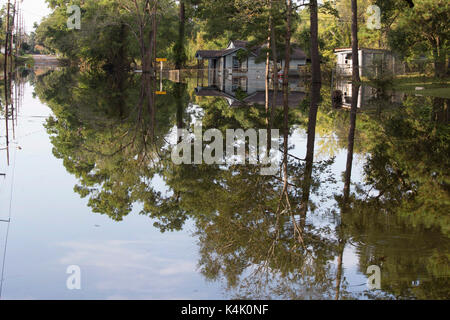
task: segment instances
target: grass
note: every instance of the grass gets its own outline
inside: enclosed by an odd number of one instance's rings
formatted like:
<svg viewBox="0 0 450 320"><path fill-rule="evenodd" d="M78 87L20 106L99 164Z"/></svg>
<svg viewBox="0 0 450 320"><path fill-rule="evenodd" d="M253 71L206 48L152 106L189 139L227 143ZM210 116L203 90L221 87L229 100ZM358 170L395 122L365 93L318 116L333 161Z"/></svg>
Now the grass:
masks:
<svg viewBox="0 0 450 320"><path fill-rule="evenodd" d="M400 76L395 78L393 82L393 90L404 92L410 94L417 94L425 96L439 97L444 98L450 98L450 78L440 79L430 77L418 76ZM422 87L424 90L416 90L416 87Z"/></svg>

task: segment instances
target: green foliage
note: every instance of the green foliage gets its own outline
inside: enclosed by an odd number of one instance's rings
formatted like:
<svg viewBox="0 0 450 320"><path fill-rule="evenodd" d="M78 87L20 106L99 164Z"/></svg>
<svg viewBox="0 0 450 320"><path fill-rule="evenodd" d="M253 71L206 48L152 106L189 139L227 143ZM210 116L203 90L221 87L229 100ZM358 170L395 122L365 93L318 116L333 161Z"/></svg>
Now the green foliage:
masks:
<svg viewBox="0 0 450 320"><path fill-rule="evenodd" d="M450 5L448 1L444 0L419 0L415 2L414 9L407 10L399 17L397 26L389 33L389 42L390 46L404 57L410 60L425 56L433 60L435 64L435 74L439 77L443 77L447 75L447 58L449 50L450 27L448 25L448 13L450 10Z"/></svg>
<svg viewBox="0 0 450 320"><path fill-rule="evenodd" d="M36 30L36 43L43 46L52 52L56 53L75 61L81 61L93 65L111 64L115 66L127 66L131 61L141 59L139 44L138 31L135 25L136 18L133 13L125 10L114 0L102 0L74 1L69 3L80 5L82 18L81 23L81 30L68 30L67 25L68 14L66 9L67 1L59 0L48 0L49 4L53 11L50 16L44 19ZM176 6L170 1L159 2L160 9L164 11L164 19L159 19L157 43L157 55L173 59L172 48L175 42L174 38L178 32L174 23L177 19ZM147 23L145 33L149 32L150 28Z"/></svg>

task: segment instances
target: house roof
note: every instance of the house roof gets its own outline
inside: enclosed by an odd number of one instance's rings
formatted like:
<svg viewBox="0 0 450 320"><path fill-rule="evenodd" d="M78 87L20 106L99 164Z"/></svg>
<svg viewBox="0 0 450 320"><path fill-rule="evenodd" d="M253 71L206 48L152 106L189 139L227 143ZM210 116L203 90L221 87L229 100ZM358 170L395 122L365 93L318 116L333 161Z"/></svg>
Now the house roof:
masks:
<svg viewBox="0 0 450 320"><path fill-rule="evenodd" d="M245 48L247 47L249 42L248 41L240 40L232 40L231 42L230 40L230 44L232 42L236 48Z"/></svg>
<svg viewBox="0 0 450 320"><path fill-rule="evenodd" d="M300 60L305 59L307 58L306 54L301 48L294 46L292 50L291 57L291 59L296 60Z"/></svg>
<svg viewBox="0 0 450 320"><path fill-rule="evenodd" d="M229 46L232 42L234 44L234 48L219 50L201 50L197 51L195 57L198 59L212 59L222 57L230 54L241 49L247 49L255 56L259 56L263 48L268 45L255 46L249 49L247 48L249 43L248 41L238 40L231 40ZM307 58L307 56L303 50L299 47L293 43L292 47L291 58L293 60L302 60Z"/></svg>
<svg viewBox="0 0 450 320"><path fill-rule="evenodd" d="M388 52L390 52L389 50L383 49L379 49L367 48L361 47L357 50L370 51ZM352 50L351 46L350 48L336 48L334 51L335 53L340 52L352 51Z"/></svg>
<svg viewBox="0 0 450 320"><path fill-rule="evenodd" d="M201 59L218 58L229 54L233 52L239 50L237 49L226 49L224 50L201 50L197 51L195 56L197 59Z"/></svg>

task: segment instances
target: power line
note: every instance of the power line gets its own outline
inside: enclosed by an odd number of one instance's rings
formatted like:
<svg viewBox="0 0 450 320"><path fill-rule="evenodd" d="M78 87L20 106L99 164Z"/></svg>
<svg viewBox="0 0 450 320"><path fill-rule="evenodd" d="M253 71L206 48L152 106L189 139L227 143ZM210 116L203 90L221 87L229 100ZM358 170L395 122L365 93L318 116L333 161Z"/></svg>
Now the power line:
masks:
<svg viewBox="0 0 450 320"><path fill-rule="evenodd" d="M7 246L8 242L11 218L12 206L13 192L14 184L15 168L16 162L17 148L15 148L14 156L14 160L13 164L11 182L11 188L9 204L9 211L8 220L6 221L2 221L7 223L7 228L5 242L3 256L2 269L0 281L0 300L2 296L3 285L4 279L4 274L6 259Z"/></svg>

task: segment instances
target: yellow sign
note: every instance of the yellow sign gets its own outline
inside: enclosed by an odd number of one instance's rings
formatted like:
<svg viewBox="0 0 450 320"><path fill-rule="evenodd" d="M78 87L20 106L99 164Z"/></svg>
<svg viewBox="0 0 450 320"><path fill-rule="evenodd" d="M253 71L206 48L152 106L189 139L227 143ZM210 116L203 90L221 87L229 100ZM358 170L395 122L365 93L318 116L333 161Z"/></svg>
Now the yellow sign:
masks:
<svg viewBox="0 0 450 320"><path fill-rule="evenodd" d="M156 58L156 61L159 62L166 62L167 60L167 58Z"/></svg>
<svg viewBox="0 0 450 320"><path fill-rule="evenodd" d="M156 95L166 95L166 92L164 91L156 91Z"/></svg>

